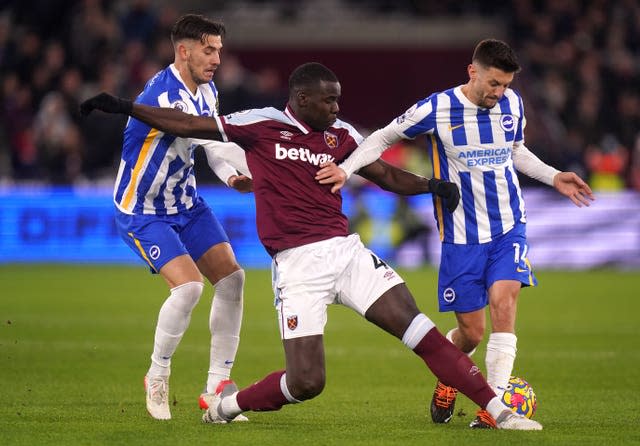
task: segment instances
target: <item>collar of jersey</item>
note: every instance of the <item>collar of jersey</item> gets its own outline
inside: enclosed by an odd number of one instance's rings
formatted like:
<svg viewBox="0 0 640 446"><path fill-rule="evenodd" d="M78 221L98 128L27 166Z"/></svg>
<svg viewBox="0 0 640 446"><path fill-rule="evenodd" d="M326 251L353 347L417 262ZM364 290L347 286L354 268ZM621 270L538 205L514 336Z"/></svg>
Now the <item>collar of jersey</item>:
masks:
<svg viewBox="0 0 640 446"><path fill-rule="evenodd" d="M303 134L308 134L308 133L312 132L312 129L296 117L294 113L291 109L288 103L287 105L284 112L287 117L293 122L293 124L301 130Z"/></svg>
<svg viewBox="0 0 640 446"><path fill-rule="evenodd" d="M179 72L173 63L169 66L172 73L176 78L182 85L185 92L186 92L190 95L192 99L199 101L200 95L201 97L201 92L199 88L197 86L195 95L191 93L191 92L181 77Z"/></svg>

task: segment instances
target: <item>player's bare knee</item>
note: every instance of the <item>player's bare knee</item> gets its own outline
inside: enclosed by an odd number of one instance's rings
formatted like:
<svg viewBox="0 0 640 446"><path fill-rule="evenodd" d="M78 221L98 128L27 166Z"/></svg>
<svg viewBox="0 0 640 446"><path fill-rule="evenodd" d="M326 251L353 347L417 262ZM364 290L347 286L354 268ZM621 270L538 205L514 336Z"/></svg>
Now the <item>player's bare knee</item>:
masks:
<svg viewBox="0 0 640 446"><path fill-rule="evenodd" d="M222 278L228 277L238 271L244 271L241 266L237 262L233 256L225 262L219 269Z"/></svg>
<svg viewBox="0 0 640 446"><path fill-rule="evenodd" d="M478 346L482 341L484 336L485 326L478 326L476 327L471 327L459 328L457 334L459 335L454 337L455 343L463 352L468 352L472 350Z"/></svg>
<svg viewBox="0 0 640 446"><path fill-rule="evenodd" d="M309 400L319 395L323 390L325 386L325 379L324 374L316 373L306 373L299 376L291 377L288 373L287 380L287 385L293 397L300 401Z"/></svg>
<svg viewBox="0 0 640 446"><path fill-rule="evenodd" d="M226 242L215 246L205 253L196 263L201 272L205 275L212 285L213 285L237 271L243 269L237 261L231 248Z"/></svg>
<svg viewBox="0 0 640 446"><path fill-rule="evenodd" d="M517 296L509 296L502 299L497 299L491 302L490 308L492 315L492 319L496 317L508 317L516 312L517 304Z"/></svg>
<svg viewBox="0 0 640 446"><path fill-rule="evenodd" d="M368 308L364 315L366 319L391 334L401 339L409 326L414 319L420 312L414 298L404 283L401 283L388 290Z"/></svg>

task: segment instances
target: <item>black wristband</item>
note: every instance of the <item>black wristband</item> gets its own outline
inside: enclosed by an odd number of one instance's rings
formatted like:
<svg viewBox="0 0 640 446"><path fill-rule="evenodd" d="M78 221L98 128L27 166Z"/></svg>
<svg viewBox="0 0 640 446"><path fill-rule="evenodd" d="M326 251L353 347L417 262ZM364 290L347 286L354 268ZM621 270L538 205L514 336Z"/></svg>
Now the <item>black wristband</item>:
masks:
<svg viewBox="0 0 640 446"><path fill-rule="evenodd" d="M432 178L428 180L429 188L430 192L435 194L437 186L442 182L442 180L434 178Z"/></svg>
<svg viewBox="0 0 640 446"><path fill-rule="evenodd" d="M127 99L119 98L119 102L120 112L126 114L130 114L132 110L133 106L133 101Z"/></svg>

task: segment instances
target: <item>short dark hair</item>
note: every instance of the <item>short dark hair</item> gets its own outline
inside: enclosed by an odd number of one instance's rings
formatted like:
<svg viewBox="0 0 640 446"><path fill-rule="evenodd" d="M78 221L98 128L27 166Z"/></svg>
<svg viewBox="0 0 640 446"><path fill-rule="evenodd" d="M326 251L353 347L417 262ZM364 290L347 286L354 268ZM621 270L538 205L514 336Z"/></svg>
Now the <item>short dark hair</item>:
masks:
<svg viewBox="0 0 640 446"><path fill-rule="evenodd" d="M514 51L508 44L500 40L494 39L485 39L478 43L473 53L472 62L476 62L486 68L495 67L507 73L514 73L520 71L520 66Z"/></svg>
<svg viewBox="0 0 640 446"><path fill-rule="evenodd" d="M178 41L183 39L198 40L204 43L206 42L206 37L210 35L224 37L227 32L223 23L214 21L207 18L202 15L194 14L185 14L178 19L174 25L171 32L171 39L174 44Z"/></svg>
<svg viewBox="0 0 640 446"><path fill-rule="evenodd" d="M289 90L292 92L298 89L312 87L316 85L321 81L334 82L339 82L337 77L328 67L316 62L310 62L298 66L291 74L289 78Z"/></svg>

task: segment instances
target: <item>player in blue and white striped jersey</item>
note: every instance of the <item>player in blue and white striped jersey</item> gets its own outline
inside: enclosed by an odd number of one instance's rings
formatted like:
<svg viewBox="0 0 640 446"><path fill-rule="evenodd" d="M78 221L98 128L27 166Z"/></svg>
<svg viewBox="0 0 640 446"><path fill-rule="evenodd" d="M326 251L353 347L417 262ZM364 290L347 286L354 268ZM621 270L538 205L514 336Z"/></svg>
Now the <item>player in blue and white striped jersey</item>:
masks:
<svg viewBox="0 0 640 446"><path fill-rule="evenodd" d="M159 273L170 287L170 295L163 304L158 318L150 367L145 377L147 411L156 419L171 419L168 398L168 386L171 358L189 324L191 313L203 291L203 274L215 288L209 324L211 332L210 363L206 389L200 398L200 405L205 409L218 384L228 379L238 348L243 302L244 272L236 260L227 235L210 208L198 194L194 174L194 152L201 142L171 135L153 128L131 117L125 128L121 162L115 185L116 224L120 235L130 247L150 268L153 273ZM218 93L212 79L219 64L225 28L222 24L198 15L188 14L178 19L171 32L175 55L174 62L149 80L136 102L157 106L176 108L192 115L213 116L218 115ZM240 191L251 191L251 181L207 149L207 159L213 170L224 182ZM246 162L241 168L247 171Z"/></svg>
<svg viewBox="0 0 640 446"><path fill-rule="evenodd" d="M333 191L340 189L350 174L376 160L384 150L401 139L411 139L424 134L434 170L434 177L458 184L461 192L460 206L453 213L443 212L442 199L434 195L434 211L442 242L438 290L440 311L454 311L459 325L447 334L448 339L470 356L485 334L485 307L489 305L492 328L486 354L487 380L498 395L506 387L513 368L516 351L515 323L517 299L522 286L533 286L537 283L527 256L528 252L525 229L526 212L516 170L555 188L579 206L586 205L594 198L590 187L573 172L560 172L537 158L524 144L525 117L522 99L509 85L520 68L513 50L503 41L488 39L477 44L468 71L469 81L465 84L432 95L419 101L385 127L373 133L338 167L332 164L318 171L317 179L323 184L334 183ZM437 423L446 423L452 418L457 390L438 382L431 406L432 420ZM495 423L485 411L479 411L471 427L495 427Z"/></svg>

